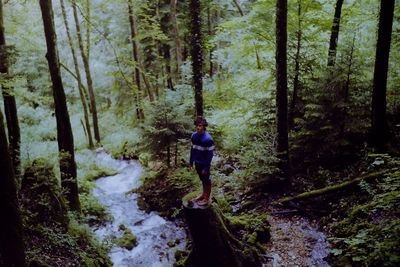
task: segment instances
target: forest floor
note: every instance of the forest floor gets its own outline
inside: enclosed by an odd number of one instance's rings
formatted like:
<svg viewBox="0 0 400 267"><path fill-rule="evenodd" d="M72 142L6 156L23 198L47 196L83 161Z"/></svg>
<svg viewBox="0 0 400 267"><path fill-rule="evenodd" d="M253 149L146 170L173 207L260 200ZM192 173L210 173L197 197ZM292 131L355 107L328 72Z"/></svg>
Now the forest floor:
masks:
<svg viewBox="0 0 400 267"><path fill-rule="evenodd" d="M329 254L329 246L325 234L318 229L316 221L308 219L299 215L273 215L273 214L268 217L268 222L270 223L271 239L267 246L268 255L270 260L266 266L330 266L322 259Z"/></svg>

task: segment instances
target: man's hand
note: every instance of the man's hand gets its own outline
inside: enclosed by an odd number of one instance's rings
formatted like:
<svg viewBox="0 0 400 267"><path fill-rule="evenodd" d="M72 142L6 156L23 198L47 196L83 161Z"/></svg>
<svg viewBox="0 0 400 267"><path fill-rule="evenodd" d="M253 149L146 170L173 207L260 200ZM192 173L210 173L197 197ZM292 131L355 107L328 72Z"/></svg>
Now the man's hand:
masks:
<svg viewBox="0 0 400 267"><path fill-rule="evenodd" d="M190 166L188 167L191 172L193 170L193 166L192 165L188 165Z"/></svg>
<svg viewBox="0 0 400 267"><path fill-rule="evenodd" d="M208 171L204 169L201 171L202 176L203 175L209 174L208 173Z"/></svg>

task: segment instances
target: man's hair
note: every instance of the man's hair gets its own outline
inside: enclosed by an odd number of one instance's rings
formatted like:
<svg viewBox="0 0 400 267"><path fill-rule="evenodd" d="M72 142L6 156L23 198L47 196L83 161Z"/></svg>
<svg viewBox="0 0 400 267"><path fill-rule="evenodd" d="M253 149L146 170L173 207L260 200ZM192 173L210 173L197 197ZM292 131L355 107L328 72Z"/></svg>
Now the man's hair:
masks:
<svg viewBox="0 0 400 267"><path fill-rule="evenodd" d="M208 125L207 121L206 120L203 116L197 116L195 120L194 119L194 124L195 126L199 125L203 125L205 127L209 126Z"/></svg>

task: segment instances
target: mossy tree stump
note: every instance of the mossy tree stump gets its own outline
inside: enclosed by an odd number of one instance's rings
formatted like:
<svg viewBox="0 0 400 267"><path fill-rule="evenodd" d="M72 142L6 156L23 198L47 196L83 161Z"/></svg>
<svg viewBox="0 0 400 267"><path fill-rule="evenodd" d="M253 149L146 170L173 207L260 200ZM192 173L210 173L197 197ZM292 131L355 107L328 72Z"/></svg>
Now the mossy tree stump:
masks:
<svg viewBox="0 0 400 267"><path fill-rule="evenodd" d="M244 245L241 241L237 240L229 231L225 223L225 219L223 214L216 203L205 206L200 206L192 199L184 197L183 202L184 213L189 230L192 243L192 250L190 255L186 262L186 265L193 266L205 266L209 267L216 266L220 267L227 266L231 267L244 266L250 266L249 263L244 254L243 256ZM251 266L261 266L261 264L254 265L254 261Z"/></svg>

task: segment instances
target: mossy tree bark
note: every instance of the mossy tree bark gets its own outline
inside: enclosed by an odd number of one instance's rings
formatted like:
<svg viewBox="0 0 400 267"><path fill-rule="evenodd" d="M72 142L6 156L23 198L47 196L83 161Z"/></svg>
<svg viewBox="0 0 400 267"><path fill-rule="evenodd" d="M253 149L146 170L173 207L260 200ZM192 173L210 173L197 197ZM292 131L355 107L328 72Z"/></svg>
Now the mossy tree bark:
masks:
<svg viewBox="0 0 400 267"><path fill-rule="evenodd" d="M287 203L292 201L305 200L312 198L335 193L335 194L342 193L346 192L347 189L357 186L360 181L367 181L375 179L381 177L385 174L396 170L394 169L388 169L386 170L372 173L361 176L349 181L334 185L302 193L298 195L292 197L288 197L278 200L275 204L282 204Z"/></svg>
<svg viewBox="0 0 400 267"><path fill-rule="evenodd" d="M94 147L93 142L90 124L89 119L89 115L86 98L85 94L85 90L86 90L83 86L78 64L78 61L70 32L68 21L65 8L64 0L60 0L60 4L62 9L62 13L64 21L64 26L65 26L68 39L73 59L76 76L80 98L81 100L84 113L84 115L86 131L88 138L89 148L91 149Z"/></svg>
<svg viewBox="0 0 400 267"><path fill-rule="evenodd" d="M16 103L12 88L9 87L4 84L1 84L4 103L4 109L6 118L8 133L8 140L9 140L11 156L13 161L14 173L19 175L20 159L20 130L18 120L17 110ZM0 1L0 74L6 78L7 78L9 74L8 65L8 61L6 45L5 32L4 24L3 19L3 4L1 0Z"/></svg>
<svg viewBox="0 0 400 267"><path fill-rule="evenodd" d="M372 143L378 151L382 151L389 140L389 128L386 115L386 93L388 69L389 58L391 39L395 0L381 0L379 24L378 33L378 37L376 49L376 58L374 70L374 76L372 100L372 127L371 131Z"/></svg>
<svg viewBox="0 0 400 267"><path fill-rule="evenodd" d="M55 105L55 109L57 125L57 137L60 161L61 182L62 188L66 190L66 197L69 202L70 209L75 211L80 209L80 205L78 193L77 174L74 151L74 146L72 130L62 80L60 72L60 66L57 47L56 42L57 44L52 5L51 0L40 0L40 4L44 26L45 38L46 39L47 51L46 57L48 62L53 88L53 94Z"/></svg>
<svg viewBox="0 0 400 267"><path fill-rule="evenodd" d="M0 212L1 216L0 225L0 266L9 266L22 267L26 266L24 244L22 234L22 226L18 206L14 172L8 146L3 120L3 115L0 108L0 168L1 172L0 181Z"/></svg>
<svg viewBox="0 0 400 267"><path fill-rule="evenodd" d="M170 19L172 23L172 29L173 37L175 45L176 67L176 78L179 79L180 77L180 68L182 64L182 46L179 34L179 29L177 19L177 0L170 0L170 6L171 10L170 15Z"/></svg>
<svg viewBox="0 0 400 267"><path fill-rule="evenodd" d="M226 226L222 212L219 209L217 204L213 203L208 206L199 206L190 200L188 201L183 201L184 211L186 221L189 228L190 236L193 243L193 247L190 255L186 263L193 266L204 266L213 267L228 266L232 267L247 266L258 266L262 264L251 262L253 263L246 262L243 252L244 248L242 243L233 237Z"/></svg>

